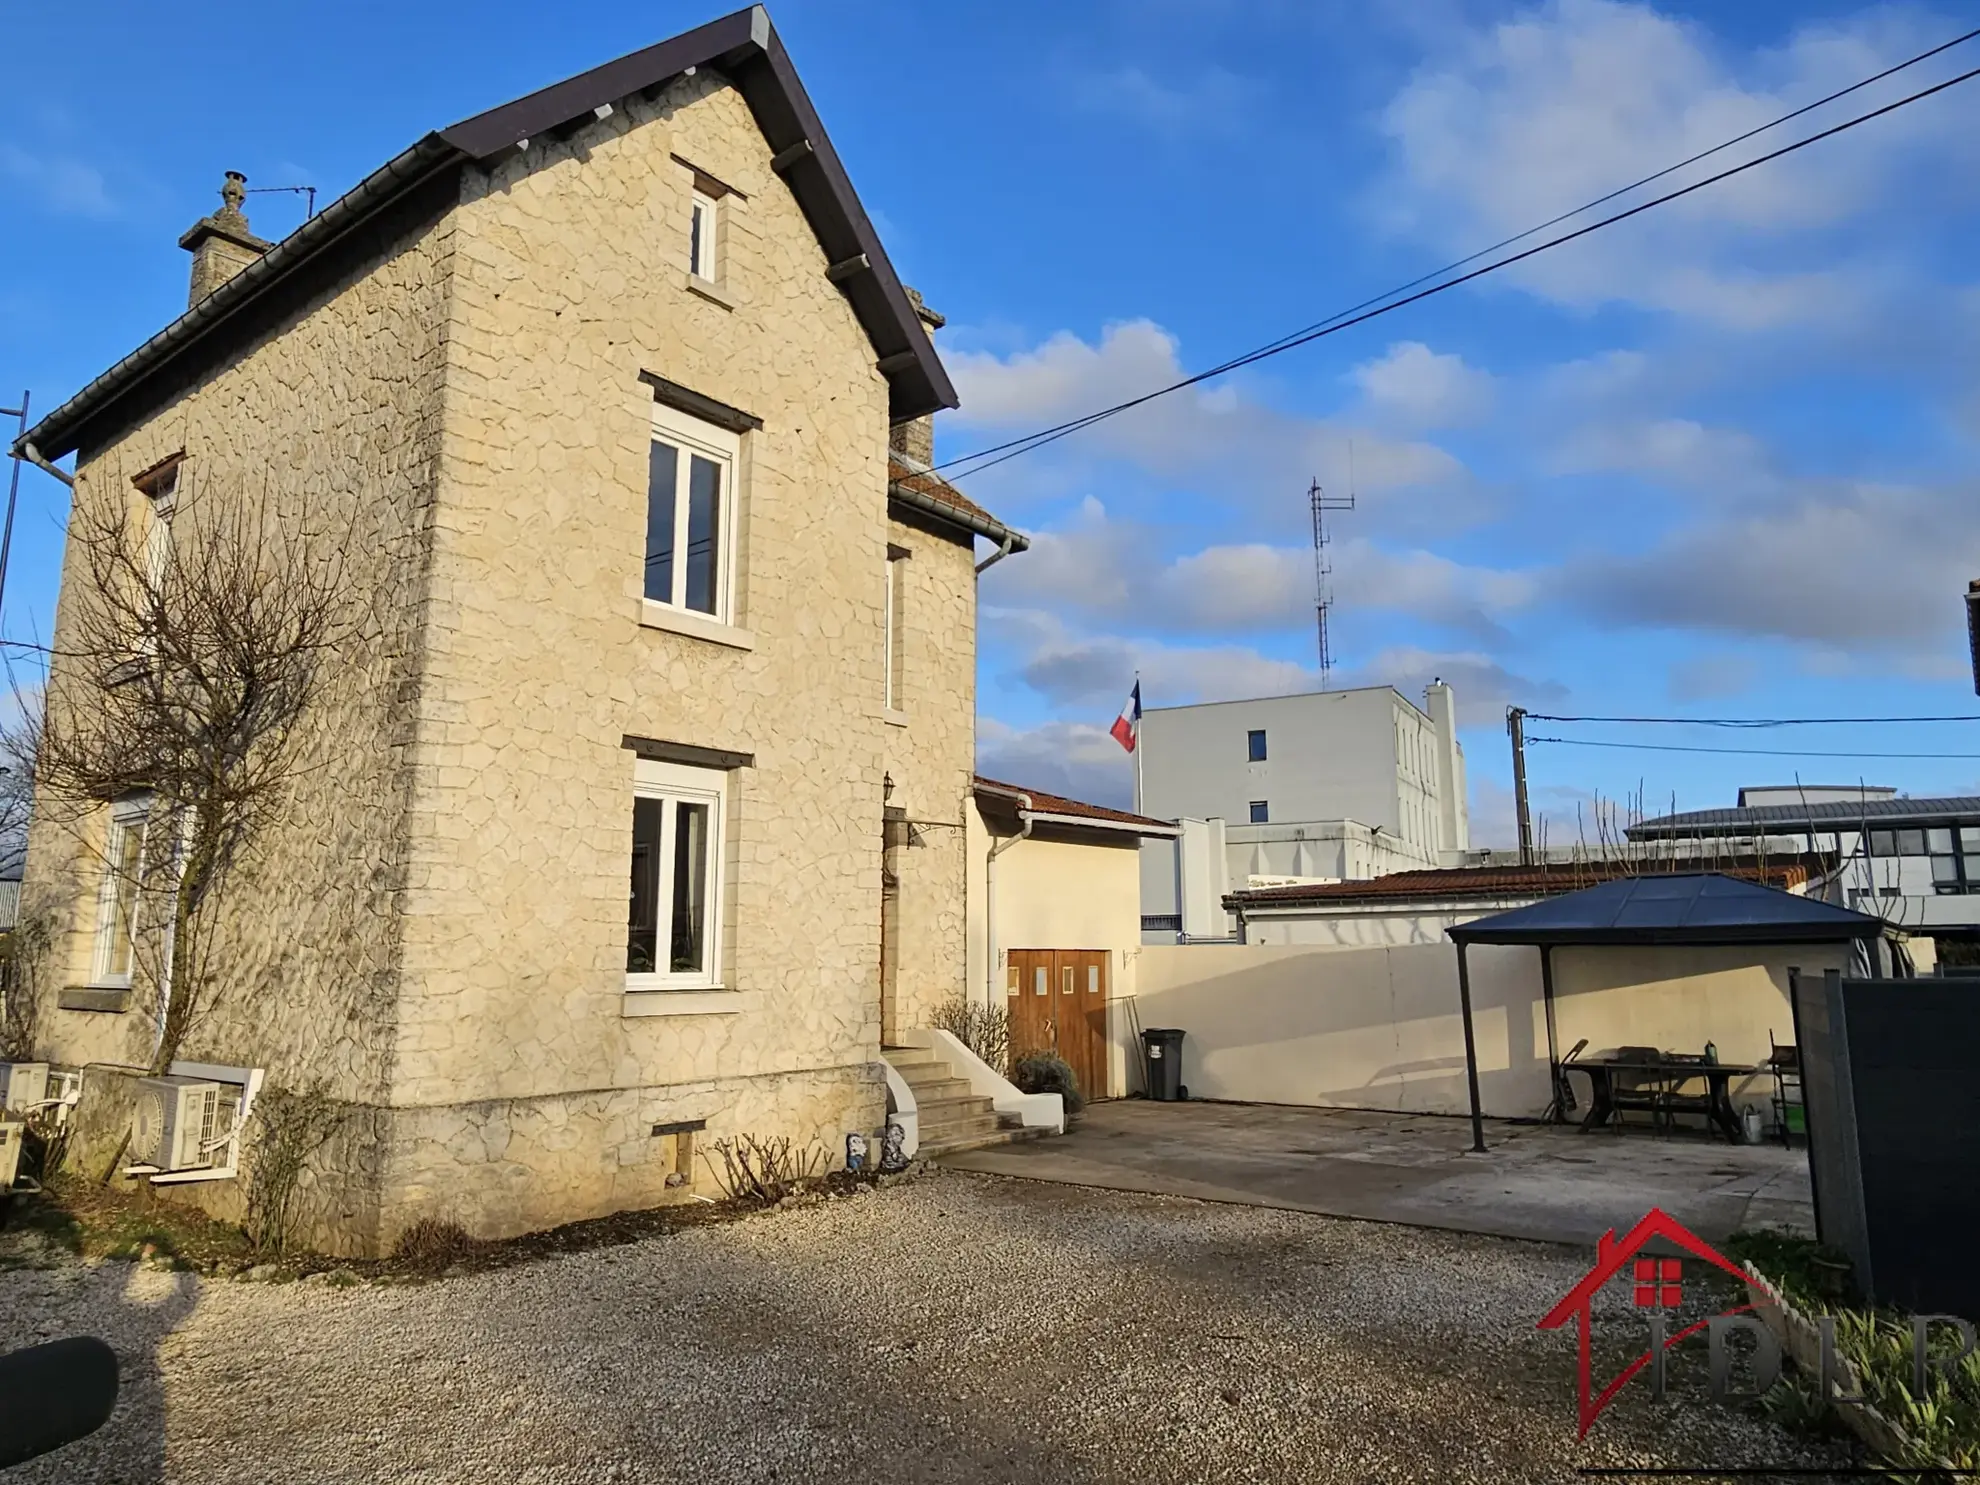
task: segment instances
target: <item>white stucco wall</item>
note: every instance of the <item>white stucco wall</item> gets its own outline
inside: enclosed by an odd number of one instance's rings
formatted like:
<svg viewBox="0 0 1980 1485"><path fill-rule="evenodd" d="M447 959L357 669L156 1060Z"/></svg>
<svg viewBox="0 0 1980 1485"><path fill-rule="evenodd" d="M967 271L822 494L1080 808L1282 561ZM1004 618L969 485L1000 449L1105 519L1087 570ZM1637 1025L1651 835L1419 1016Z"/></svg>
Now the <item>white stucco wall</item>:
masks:
<svg viewBox="0 0 1980 1485"><path fill-rule="evenodd" d="M1072 834L1039 826L1033 836L1006 849L998 858L994 954L986 932L986 856L993 837L974 803L967 816L967 981L971 998L994 1005L1003 999L1003 955L1010 949L1093 949L1109 951L1109 1038L1113 1046L1112 1093L1126 1092L1128 1030L1121 998L1135 993L1135 958L1140 946L1140 889L1138 837L1131 835Z"/></svg>
<svg viewBox="0 0 1980 1485"><path fill-rule="evenodd" d="M1321 946L1162 946L1142 948L1134 973L1142 1024L1185 1029L1183 1078L1193 1097L1448 1114L1468 1112L1455 948L1447 943L1364 949ZM1589 1055L1629 1044L1696 1053L1711 1039L1724 1062L1758 1063L1769 1050L1768 1032L1783 1043L1794 1040L1786 984L1790 965L1812 974L1846 964L1847 951L1829 946L1704 949L1564 949L1555 951L1557 1045L1563 1054L1586 1037ZM1537 1116L1549 1102L1547 1028L1537 949L1480 946L1471 950L1470 965L1482 1105L1489 1116ZM1735 1100L1764 1108L1772 1091L1765 1076L1734 1085ZM1574 1078L1576 1095L1586 1100L1587 1080Z"/></svg>

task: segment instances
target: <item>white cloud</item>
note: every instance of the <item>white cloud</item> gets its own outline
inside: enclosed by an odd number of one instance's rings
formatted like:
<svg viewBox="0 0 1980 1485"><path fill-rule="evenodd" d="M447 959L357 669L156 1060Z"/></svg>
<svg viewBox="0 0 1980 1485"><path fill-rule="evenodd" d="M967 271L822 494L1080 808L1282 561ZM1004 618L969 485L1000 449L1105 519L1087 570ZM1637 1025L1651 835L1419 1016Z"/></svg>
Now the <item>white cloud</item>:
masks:
<svg viewBox="0 0 1980 1485"><path fill-rule="evenodd" d="M1980 499L1971 487L1808 486L1786 501L1687 527L1637 552L1580 559L1564 565L1558 587L1586 611L1613 623L1785 638L1852 657L1879 650L1913 655L1944 650L1962 624L1960 602L1970 576L1980 571Z"/></svg>
<svg viewBox="0 0 1980 1485"><path fill-rule="evenodd" d="M1360 389L1371 413L1377 418L1405 428L1426 429L1464 425L1477 421L1490 410L1493 400L1493 379L1488 372L1469 366L1458 354L1434 352L1421 342L1407 341L1391 345L1382 357L1355 367L1350 378Z"/></svg>
<svg viewBox="0 0 1980 1485"><path fill-rule="evenodd" d="M1159 632L1242 633L1297 627L1311 622L1316 594L1313 550L1258 542L1219 544L1170 558L1158 554L1158 533L1147 525L1113 521L1098 500L1087 499L1065 528L1034 533L1033 550L998 566L984 581L992 601L1046 605ZM1351 609L1398 613L1479 634L1502 635L1501 619L1535 599L1535 582L1526 573L1468 566L1423 549L1395 550L1356 536L1331 546L1335 599Z"/></svg>
<svg viewBox="0 0 1980 1485"><path fill-rule="evenodd" d="M1124 460L1165 482L1199 482L1215 498L1262 508L1268 502L1283 510L1285 526L1304 514L1303 494L1310 477L1345 491L1348 481L1348 445L1352 440L1355 483L1374 521L1391 521L1402 508L1421 519L1431 504L1445 528L1468 493L1469 479L1459 460L1432 443L1386 435L1371 424L1298 416L1265 406L1237 384L1226 381L1183 389L1093 426L1049 447L1058 458L1100 455ZM1096 345L1063 330L1035 347L1005 355L961 349L944 356L962 399L953 426L999 431L1036 429L1066 421L1173 384L1185 375L1175 338L1147 319L1108 326ZM1040 467L1040 455L1025 456L1026 479ZM1008 485L1010 493L1022 499L1022 486Z"/></svg>
<svg viewBox="0 0 1980 1485"><path fill-rule="evenodd" d="M1140 673L1146 705L1167 704L1293 693L1311 687L1314 673L1297 663L1271 658L1250 647L1169 645L1156 640L1079 632L1044 610L984 609L984 626L1015 645L1023 656L1016 675L1026 686L1057 705L1089 707L1110 717Z"/></svg>
<svg viewBox="0 0 1980 1485"><path fill-rule="evenodd" d="M977 771L987 777L1116 808L1128 808L1132 801L1132 764L1129 756L1102 726L1054 721L1029 729L1016 729L991 717L982 717L977 727Z"/></svg>
<svg viewBox="0 0 1980 1485"><path fill-rule="evenodd" d="M69 156L31 153L12 143L0 142L0 175L27 189L48 208L58 214L103 217L113 216L115 208L109 196L103 175L94 167Z"/></svg>
<svg viewBox="0 0 1980 1485"><path fill-rule="evenodd" d="M1535 706L1558 704L1567 698L1567 689L1556 682L1535 679L1512 672L1490 656L1476 652L1436 652L1408 646L1392 646L1377 653L1365 664L1334 675L1335 686L1389 685L1419 704L1424 686L1439 678L1452 687L1461 726L1484 726L1503 721L1508 705Z"/></svg>
<svg viewBox="0 0 1980 1485"><path fill-rule="evenodd" d="M1416 73L1390 102L1381 121L1394 149L1395 171L1375 196L1390 225L1463 252L1519 231L1756 126L1918 50L1924 19L1877 11L1843 24L1810 23L1776 51L1730 56L1700 27L1641 5L1604 0L1558 0L1467 34ZM1926 103L1752 171L1505 272L1532 293L1581 308L1618 300L1742 329L1844 319L1861 311L1872 288L1830 257L1796 256L1795 245L1904 190L1918 167L1970 149L1960 109ZM1701 178L1799 136L1792 126L1696 165L1616 204L1616 209ZM1802 134L1900 95L1923 77L1907 73L1800 123Z"/></svg>
<svg viewBox="0 0 1980 1485"><path fill-rule="evenodd" d="M1070 80L1071 94L1079 106L1089 111L1113 115L1170 137L1228 132L1236 128L1258 85L1217 66L1204 67L1178 82L1160 81L1138 66L1126 65L1109 70L1081 75Z"/></svg>

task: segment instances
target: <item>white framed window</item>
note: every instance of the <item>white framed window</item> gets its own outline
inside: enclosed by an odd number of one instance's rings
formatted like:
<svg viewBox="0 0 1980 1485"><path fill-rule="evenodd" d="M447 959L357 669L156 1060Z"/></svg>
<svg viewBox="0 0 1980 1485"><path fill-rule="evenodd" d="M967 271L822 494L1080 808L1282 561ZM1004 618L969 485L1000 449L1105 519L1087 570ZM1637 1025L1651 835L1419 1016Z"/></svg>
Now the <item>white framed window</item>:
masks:
<svg viewBox="0 0 1980 1485"><path fill-rule="evenodd" d="M716 199L699 189L694 189L691 201L689 245L689 270L696 277L710 281L716 280L718 264L716 255L718 211Z"/></svg>
<svg viewBox="0 0 1980 1485"><path fill-rule="evenodd" d="M903 686L903 651L901 627L903 611L905 562L908 554L904 549L889 546L886 562L884 612L884 707L889 713L902 710Z"/></svg>
<svg viewBox="0 0 1980 1485"><path fill-rule="evenodd" d="M730 622L736 473L741 445L737 435L657 403L653 406L643 591L647 600L708 615L723 623Z"/></svg>
<svg viewBox="0 0 1980 1485"><path fill-rule="evenodd" d="M723 874L724 809L727 775L721 771L641 759L635 761L626 990L710 989L719 986L721 965L720 903Z"/></svg>
<svg viewBox="0 0 1980 1485"><path fill-rule="evenodd" d="M149 799L138 798L114 804L105 837L91 976L93 985L123 987L131 985L141 876Z"/></svg>

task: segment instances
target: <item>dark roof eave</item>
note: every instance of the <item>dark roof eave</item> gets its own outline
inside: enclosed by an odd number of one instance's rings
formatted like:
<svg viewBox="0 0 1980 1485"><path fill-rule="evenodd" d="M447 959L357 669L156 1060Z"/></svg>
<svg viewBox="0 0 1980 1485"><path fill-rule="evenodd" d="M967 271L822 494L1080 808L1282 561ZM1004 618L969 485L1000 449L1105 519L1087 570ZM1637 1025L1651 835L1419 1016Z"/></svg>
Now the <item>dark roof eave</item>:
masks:
<svg viewBox="0 0 1980 1485"><path fill-rule="evenodd" d="M888 495L890 500L968 535L980 535L1002 546L1007 540L1013 553L1024 552L1030 548L1029 538L991 517L967 512L897 481L889 483Z"/></svg>
<svg viewBox="0 0 1980 1485"><path fill-rule="evenodd" d="M550 132L605 105L669 81L692 67L711 66L730 76L748 104L774 154L808 141L812 151L783 175L831 262L865 256L868 267L840 282L880 363L889 363L889 420L897 422L956 406L959 399L870 222L764 9L758 4L429 134L378 170L38 422L13 447L18 455L26 444L51 461L76 450L85 426L100 421L127 394L295 268L440 169L472 162L483 165L526 139Z"/></svg>
<svg viewBox="0 0 1980 1485"><path fill-rule="evenodd" d="M1839 944L1883 936L1889 925L1875 923L1847 928L1828 925L1740 925L1692 928L1595 928L1578 930L1468 931L1470 925L1458 925L1445 930L1453 942L1511 946L1712 946L1746 944Z"/></svg>

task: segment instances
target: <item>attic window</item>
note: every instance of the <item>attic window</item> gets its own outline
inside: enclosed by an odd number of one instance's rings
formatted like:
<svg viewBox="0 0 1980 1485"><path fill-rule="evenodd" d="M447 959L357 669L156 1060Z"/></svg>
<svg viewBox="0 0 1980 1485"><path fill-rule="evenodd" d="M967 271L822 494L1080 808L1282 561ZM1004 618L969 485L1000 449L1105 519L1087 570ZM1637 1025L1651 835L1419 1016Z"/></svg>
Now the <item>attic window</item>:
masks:
<svg viewBox="0 0 1980 1485"><path fill-rule="evenodd" d="M712 282L717 276L716 242L717 238L717 199L697 188L692 195L689 248L689 270L695 277Z"/></svg>
<svg viewBox="0 0 1980 1485"><path fill-rule="evenodd" d="M182 450L162 460L134 476L132 482L135 487L159 507L161 516L169 516L170 507L177 492L180 468L185 456Z"/></svg>

